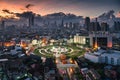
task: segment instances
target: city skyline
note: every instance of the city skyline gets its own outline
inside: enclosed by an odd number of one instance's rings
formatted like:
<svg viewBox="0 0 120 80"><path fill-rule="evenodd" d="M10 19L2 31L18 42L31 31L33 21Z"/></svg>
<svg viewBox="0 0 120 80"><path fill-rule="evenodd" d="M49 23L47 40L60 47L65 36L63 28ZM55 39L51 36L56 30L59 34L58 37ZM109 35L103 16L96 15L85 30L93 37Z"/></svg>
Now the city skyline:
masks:
<svg viewBox="0 0 120 80"><path fill-rule="evenodd" d="M39 14L43 16L48 14L55 13L59 12L70 13L80 16L83 16L96 17L103 13L104 13L110 10L114 10L115 12L115 16L120 17L120 11L119 9L120 5L119 7L120 1L118 0L96 0L98 1L94 0L83 0L85 1L81 0L20 0L22 1L14 0L10 0L12 1L6 0L0 0L0 16L4 16L3 17L7 16L11 16L11 13L6 13L2 11L4 10L8 10L10 12L17 13L21 13L27 11L31 11L37 14Z"/></svg>

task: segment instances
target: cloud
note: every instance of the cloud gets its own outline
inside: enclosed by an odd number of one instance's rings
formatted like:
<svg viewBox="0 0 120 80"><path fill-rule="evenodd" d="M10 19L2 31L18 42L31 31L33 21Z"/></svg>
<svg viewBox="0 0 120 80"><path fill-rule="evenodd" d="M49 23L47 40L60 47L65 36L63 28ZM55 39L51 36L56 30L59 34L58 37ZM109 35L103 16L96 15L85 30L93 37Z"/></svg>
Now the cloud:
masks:
<svg viewBox="0 0 120 80"><path fill-rule="evenodd" d="M31 4L28 4L24 6L26 7L25 8L29 9L30 8L35 5Z"/></svg>
<svg viewBox="0 0 120 80"><path fill-rule="evenodd" d="M26 11L28 12L18 13L16 13L16 16L19 17L29 18L31 16L35 16L36 14L30 11Z"/></svg>
<svg viewBox="0 0 120 80"><path fill-rule="evenodd" d="M1 10L5 13L12 14L14 14L14 12L11 12L7 9L6 9Z"/></svg>
<svg viewBox="0 0 120 80"><path fill-rule="evenodd" d="M18 13L12 12L7 9L6 9L1 10L5 13L17 16L17 17L21 17L28 18L31 16L34 16L38 14L31 12L33 11L27 11L22 13Z"/></svg>

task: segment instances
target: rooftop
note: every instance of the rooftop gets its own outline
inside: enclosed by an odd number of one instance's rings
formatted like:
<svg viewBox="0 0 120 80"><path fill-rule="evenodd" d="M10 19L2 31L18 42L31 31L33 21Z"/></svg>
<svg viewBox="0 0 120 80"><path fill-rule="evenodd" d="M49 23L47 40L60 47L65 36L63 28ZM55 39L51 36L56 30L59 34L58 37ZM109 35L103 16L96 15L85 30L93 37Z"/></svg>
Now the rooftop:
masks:
<svg viewBox="0 0 120 80"><path fill-rule="evenodd" d="M103 50L101 49L97 51L92 54L99 55L100 55L104 53L105 52L107 51L105 50Z"/></svg>
<svg viewBox="0 0 120 80"><path fill-rule="evenodd" d="M103 56L107 56L116 58L120 58L120 53L112 52L114 53L105 53L101 55Z"/></svg>
<svg viewBox="0 0 120 80"><path fill-rule="evenodd" d="M99 49L98 51L91 53L93 52L89 52L90 55L101 56L107 56L111 57L120 58L120 51L114 50L107 50Z"/></svg>

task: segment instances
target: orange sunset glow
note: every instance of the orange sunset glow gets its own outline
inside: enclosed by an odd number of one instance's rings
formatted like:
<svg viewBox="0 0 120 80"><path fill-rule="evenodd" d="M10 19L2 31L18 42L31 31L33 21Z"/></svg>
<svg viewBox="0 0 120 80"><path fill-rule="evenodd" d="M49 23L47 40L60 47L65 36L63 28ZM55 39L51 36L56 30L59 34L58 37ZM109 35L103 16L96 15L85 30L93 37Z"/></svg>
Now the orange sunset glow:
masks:
<svg viewBox="0 0 120 80"><path fill-rule="evenodd" d="M11 12L17 13L21 13L27 11L31 11L37 14L44 15L53 13L57 12L72 13L78 15L80 15L94 17L99 15L99 13L104 12L107 10L111 10L111 9L115 10L116 14L115 12L116 16L118 11L119 12L118 6L119 8L118 2L113 0L107 1L109 0L99 2L99 1L90 0L86 0L82 2L82 0L0 0L0 16L6 17L7 16L13 16L13 14L9 14L2 11L4 9L6 9L10 11ZM92 7L88 7L88 5L90 6ZM112 4L113 6L110 5ZM89 14L90 13L92 14Z"/></svg>

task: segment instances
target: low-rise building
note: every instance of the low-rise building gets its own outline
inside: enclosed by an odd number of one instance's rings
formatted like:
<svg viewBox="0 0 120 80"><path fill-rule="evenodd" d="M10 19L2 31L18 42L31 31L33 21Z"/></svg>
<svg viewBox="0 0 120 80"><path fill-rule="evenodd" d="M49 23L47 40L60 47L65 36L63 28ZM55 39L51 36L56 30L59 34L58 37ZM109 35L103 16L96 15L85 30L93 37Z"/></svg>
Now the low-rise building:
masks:
<svg viewBox="0 0 120 80"><path fill-rule="evenodd" d="M111 51L103 50L99 49L101 50L99 50L96 52L91 53L89 52L84 55L84 57L92 62L97 63L104 63L114 65L120 65L120 51L110 50Z"/></svg>
<svg viewBox="0 0 120 80"><path fill-rule="evenodd" d="M99 56L97 56L91 53L87 53L83 56L85 56L85 58L95 63L98 63L99 61Z"/></svg>
<svg viewBox="0 0 120 80"><path fill-rule="evenodd" d="M101 55L101 63L103 63L115 65L120 65L120 52L114 52L110 53L105 53Z"/></svg>

